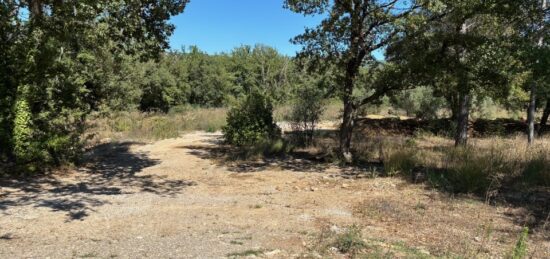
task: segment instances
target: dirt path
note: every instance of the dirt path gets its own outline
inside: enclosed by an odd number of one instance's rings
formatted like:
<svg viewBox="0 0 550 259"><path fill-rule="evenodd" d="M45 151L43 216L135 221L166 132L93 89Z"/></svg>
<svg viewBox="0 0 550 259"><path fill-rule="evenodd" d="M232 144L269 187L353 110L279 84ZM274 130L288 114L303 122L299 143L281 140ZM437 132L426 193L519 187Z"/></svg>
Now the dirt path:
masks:
<svg viewBox="0 0 550 259"><path fill-rule="evenodd" d="M109 144L97 148L89 157L91 162L77 171L25 182L13 180L0 184L0 258L96 258L217 258L249 251L262 251L258 256L278 258L297 257L303 254L315 254L311 249L320 233L328 226L338 229L354 224L361 225L366 240L375 243L395 256L412 254L433 255L483 247L482 255L501 256L512 247L521 228L516 219L522 215L520 209L488 206L471 199L453 199L419 185L412 185L403 180L387 178L369 179L362 177L364 172L328 165L321 165L298 159L271 160L245 163L222 161L217 146L219 134L193 133L177 139L165 140L146 145L137 143ZM536 247L535 257L550 257L550 245L543 233L535 233L531 240L532 247ZM490 227L493 233L488 240L483 233Z"/></svg>

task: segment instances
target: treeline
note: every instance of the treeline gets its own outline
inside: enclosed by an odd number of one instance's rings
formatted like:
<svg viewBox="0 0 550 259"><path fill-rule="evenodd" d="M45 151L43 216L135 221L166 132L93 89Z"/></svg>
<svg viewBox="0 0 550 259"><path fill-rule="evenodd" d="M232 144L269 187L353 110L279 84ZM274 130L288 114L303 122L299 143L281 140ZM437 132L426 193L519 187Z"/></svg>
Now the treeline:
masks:
<svg viewBox="0 0 550 259"><path fill-rule="evenodd" d="M166 112L180 106L220 107L233 105L254 96L273 104L281 104L306 95L318 98L338 98L343 102L340 132L340 154L349 162L352 156L351 144L355 120L369 107L376 106L389 98L394 105L409 110L416 116L429 119L440 116L440 109L449 110L454 123L456 145L466 145L469 119L476 104L490 99L509 109L520 110L528 115L529 141L533 141L537 108L545 107L541 124L550 114L550 61L549 34L550 12L546 0L469 0L459 1L443 0L389 1L367 0L319 1L285 0L285 8L305 15L326 14L322 22L294 38L293 42L304 46L298 57L288 57L267 46L241 46L228 53L207 54L194 47L174 52L164 52L168 47L168 39L174 28L168 21L170 17L183 12L188 0L154 1L27 1L7 0L0 3L0 162L33 171L46 165L57 165L78 159L84 142L82 138L88 115L95 111L107 112L125 110L133 110ZM385 52L384 62L374 58L379 52ZM313 105L321 102L316 100L306 100Z"/></svg>
<svg viewBox="0 0 550 259"><path fill-rule="evenodd" d="M282 55L274 48L262 45L237 47L229 53L208 54L194 46L181 51L169 52L162 54L159 59L143 62L136 60L127 60L122 64L114 64L113 70L122 65L123 72L121 77L114 76L110 84L114 86L111 93L103 99L105 108L119 110L137 109L148 112L153 111L167 112L174 107L190 105L204 107L215 107L230 106L252 92L260 92L268 96L274 103L283 103L289 100L297 88L307 83L312 83L312 80L306 82L305 78L318 77L309 75L299 67L292 58Z"/></svg>

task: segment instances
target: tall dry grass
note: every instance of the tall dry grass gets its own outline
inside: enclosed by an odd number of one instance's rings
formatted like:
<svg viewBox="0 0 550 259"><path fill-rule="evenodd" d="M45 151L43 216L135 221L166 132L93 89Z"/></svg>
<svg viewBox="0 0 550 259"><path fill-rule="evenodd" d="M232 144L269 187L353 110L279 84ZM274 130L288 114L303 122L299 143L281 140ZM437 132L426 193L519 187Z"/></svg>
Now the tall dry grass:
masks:
<svg viewBox="0 0 550 259"><path fill-rule="evenodd" d="M220 130L225 123L227 109L219 108L191 108L183 110L171 112L167 114L159 113L125 112L121 112L109 115L110 116L100 117L90 120L89 135L93 137L93 141L119 140L132 141L149 141L179 137L183 132L194 131L198 131L215 132Z"/></svg>
<svg viewBox="0 0 550 259"><path fill-rule="evenodd" d="M427 174L430 182L436 186L458 193L472 193L489 196L504 185L550 187L550 138L541 138L534 146L528 146L524 136L506 137L497 137L478 139L472 139L469 146L456 148L449 139L432 136L418 136L413 138L387 137L372 142L368 149L366 143L359 143L358 146L362 146L362 156L367 160L379 160L383 165L387 174L400 174L412 177L415 170Z"/></svg>

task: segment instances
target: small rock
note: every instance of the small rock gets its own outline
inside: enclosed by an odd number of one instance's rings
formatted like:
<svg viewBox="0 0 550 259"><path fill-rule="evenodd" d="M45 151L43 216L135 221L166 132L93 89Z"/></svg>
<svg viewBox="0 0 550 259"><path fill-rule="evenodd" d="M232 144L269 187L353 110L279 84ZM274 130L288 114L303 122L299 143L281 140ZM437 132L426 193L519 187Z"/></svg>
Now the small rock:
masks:
<svg viewBox="0 0 550 259"><path fill-rule="evenodd" d="M348 188L349 186L349 185L344 183L343 185L342 183L342 188Z"/></svg>
<svg viewBox="0 0 550 259"><path fill-rule="evenodd" d="M314 187L310 187L310 191L314 192L318 190L318 189Z"/></svg>

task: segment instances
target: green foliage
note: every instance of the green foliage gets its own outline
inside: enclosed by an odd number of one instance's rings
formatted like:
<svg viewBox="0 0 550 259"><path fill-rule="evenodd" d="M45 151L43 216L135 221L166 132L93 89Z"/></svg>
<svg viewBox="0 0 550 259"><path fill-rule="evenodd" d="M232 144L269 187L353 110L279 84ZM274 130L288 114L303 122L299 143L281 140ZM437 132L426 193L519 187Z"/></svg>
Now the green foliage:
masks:
<svg viewBox="0 0 550 259"><path fill-rule="evenodd" d="M439 112L442 111L446 104L443 98L434 96L433 89L426 87L419 87L417 88L403 91L391 96L390 100L393 107L404 110L409 117L415 117L420 119L431 120L439 118Z"/></svg>
<svg viewBox="0 0 550 259"><path fill-rule="evenodd" d="M274 140L280 137L281 133L280 129L275 123L273 119L273 107L270 100L262 94L256 93L252 93L243 101L229 111L227 117L227 125L222 129L226 140L228 143L239 146L248 146L263 142L264 141Z"/></svg>
<svg viewBox="0 0 550 259"><path fill-rule="evenodd" d="M361 250L366 248L367 246L362 237L361 230L358 226L354 225L349 227L342 233L336 236L335 240L333 245L342 253L351 254L352 256L356 254Z"/></svg>
<svg viewBox="0 0 550 259"><path fill-rule="evenodd" d="M520 235L512 253L511 258L514 259L521 259L526 258L527 254L527 241L529 233L529 228L525 227Z"/></svg>
<svg viewBox="0 0 550 259"><path fill-rule="evenodd" d="M295 142L300 145L310 146L313 142L314 134L318 123L324 110L323 92L315 87L304 87L297 90L297 96L292 106L288 120L292 129Z"/></svg>
<svg viewBox="0 0 550 259"><path fill-rule="evenodd" d="M30 161L37 165L57 165L75 160L82 149L82 134L85 128L86 115L105 106L132 106L120 99L127 100L136 95L127 89L117 90L120 82L128 81L125 77L129 67L124 65L131 60L158 57L159 52L168 47L168 39L174 28L168 21L171 16L182 12L187 2L183 0L157 2L137 1L1 1L0 6L0 89L0 158L11 160L21 165ZM112 94L114 102L108 100Z"/></svg>
<svg viewBox="0 0 550 259"><path fill-rule="evenodd" d="M12 136L14 145L13 151L18 163L24 164L36 159L37 149L33 134L33 128L31 114L29 106L26 100L21 99L16 102L14 114L15 114L13 132Z"/></svg>

